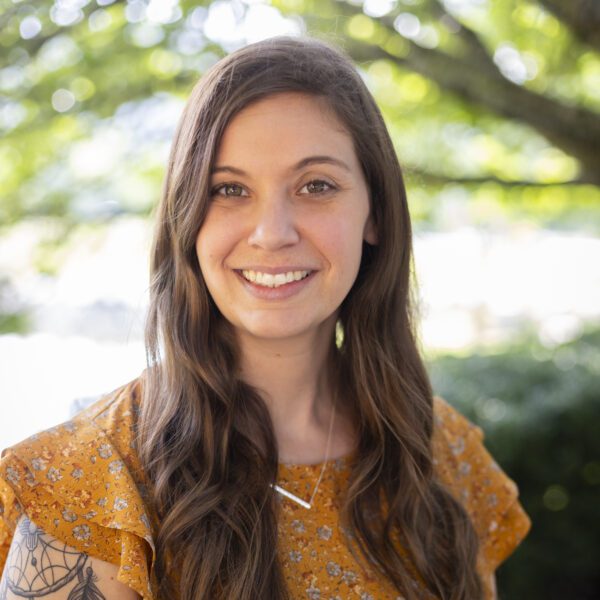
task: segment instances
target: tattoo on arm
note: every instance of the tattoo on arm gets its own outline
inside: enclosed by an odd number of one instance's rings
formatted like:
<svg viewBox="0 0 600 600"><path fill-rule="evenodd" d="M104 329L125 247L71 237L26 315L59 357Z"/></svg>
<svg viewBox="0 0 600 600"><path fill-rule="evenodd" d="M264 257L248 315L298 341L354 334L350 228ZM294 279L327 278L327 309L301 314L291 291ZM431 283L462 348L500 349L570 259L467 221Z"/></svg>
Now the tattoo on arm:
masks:
<svg viewBox="0 0 600 600"><path fill-rule="evenodd" d="M61 589L73 582L74 584L68 596L68 600L107 600L95 583L99 580L88 561L88 555L76 551L46 533L38 526L26 517L20 520L6 563L5 572L0 583L0 600L8 600L8 591L20 598L41 598Z"/></svg>

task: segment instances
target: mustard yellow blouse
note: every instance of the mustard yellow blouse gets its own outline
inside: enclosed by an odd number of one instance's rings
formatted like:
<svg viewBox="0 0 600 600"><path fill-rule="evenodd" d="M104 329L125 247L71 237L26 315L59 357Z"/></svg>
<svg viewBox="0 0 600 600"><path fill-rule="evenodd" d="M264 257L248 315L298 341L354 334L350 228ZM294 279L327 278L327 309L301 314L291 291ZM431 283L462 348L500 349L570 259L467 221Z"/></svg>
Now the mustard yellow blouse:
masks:
<svg viewBox="0 0 600 600"><path fill-rule="evenodd" d="M79 551L119 566L118 580L138 592L144 600L154 600L156 585L153 574L155 519L149 508L147 486L133 447L133 426L139 405L140 381L135 380L100 400L68 422L37 434L3 452L0 464L0 573L3 568L18 518L24 513L51 535ZM340 499L349 475L347 458L329 461L312 508L308 510L289 500L281 498L278 548L289 588L294 599L318 599L397 600L402 598L389 582L357 561L345 544L339 521ZM466 508L481 540L479 570L485 581L522 540L531 524L518 502L516 485L501 471L482 445L482 432L441 399L435 398L434 460L438 476ZM303 498L309 497L323 465L283 465L279 466L279 483L287 490Z"/></svg>

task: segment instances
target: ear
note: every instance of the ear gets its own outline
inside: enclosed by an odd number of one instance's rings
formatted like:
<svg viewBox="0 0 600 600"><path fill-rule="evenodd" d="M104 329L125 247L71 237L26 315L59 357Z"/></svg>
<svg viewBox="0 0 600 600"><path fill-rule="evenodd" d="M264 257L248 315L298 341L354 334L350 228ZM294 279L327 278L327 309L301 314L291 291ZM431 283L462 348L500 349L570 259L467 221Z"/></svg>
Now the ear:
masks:
<svg viewBox="0 0 600 600"><path fill-rule="evenodd" d="M364 241L371 245L378 245L378 240L377 229L371 215L369 215L364 228L363 237Z"/></svg>

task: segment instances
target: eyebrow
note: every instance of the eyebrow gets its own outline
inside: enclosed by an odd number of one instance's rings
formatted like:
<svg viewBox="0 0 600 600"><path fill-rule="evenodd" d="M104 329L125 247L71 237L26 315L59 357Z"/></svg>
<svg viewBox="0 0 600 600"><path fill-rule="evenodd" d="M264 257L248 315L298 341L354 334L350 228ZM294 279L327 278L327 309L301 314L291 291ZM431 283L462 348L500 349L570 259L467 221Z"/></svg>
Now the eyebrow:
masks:
<svg viewBox="0 0 600 600"><path fill-rule="evenodd" d="M326 155L316 155L307 157L301 160L291 167L290 171L297 171L314 164L331 164L342 168L350 172L351 168L342 160ZM212 170L212 174L223 172L226 172L241 176L249 175L246 172L239 168L227 165L222 165L220 166L215 166Z"/></svg>

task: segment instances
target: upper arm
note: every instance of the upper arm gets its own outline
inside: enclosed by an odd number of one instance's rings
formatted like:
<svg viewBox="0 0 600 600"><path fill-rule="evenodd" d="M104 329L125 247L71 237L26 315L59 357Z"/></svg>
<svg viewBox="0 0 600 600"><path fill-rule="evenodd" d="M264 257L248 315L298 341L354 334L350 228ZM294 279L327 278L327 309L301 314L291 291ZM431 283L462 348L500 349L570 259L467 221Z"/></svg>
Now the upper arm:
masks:
<svg viewBox="0 0 600 600"><path fill-rule="evenodd" d="M114 600L137 600L141 597L133 590L117 580L118 566L84 554L65 544L45 532L24 515L18 522L0 583L0 600L16 600L24 597L51 600Z"/></svg>

